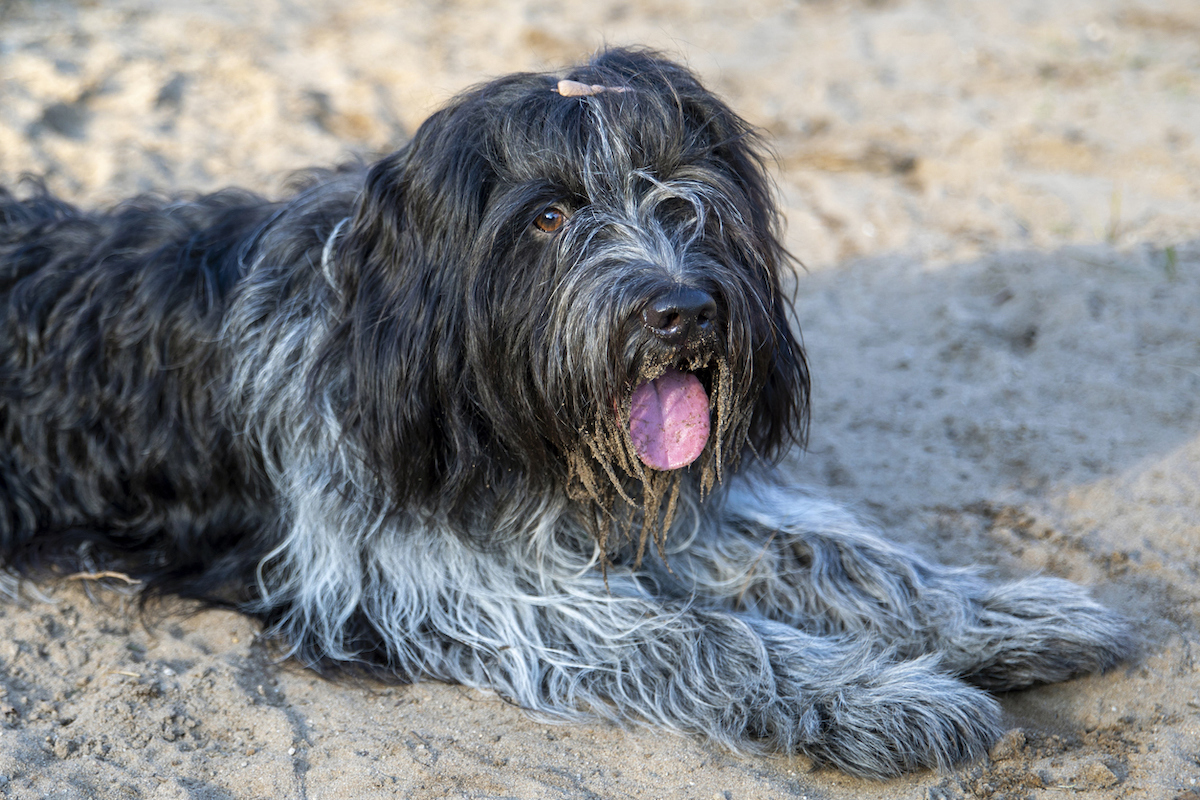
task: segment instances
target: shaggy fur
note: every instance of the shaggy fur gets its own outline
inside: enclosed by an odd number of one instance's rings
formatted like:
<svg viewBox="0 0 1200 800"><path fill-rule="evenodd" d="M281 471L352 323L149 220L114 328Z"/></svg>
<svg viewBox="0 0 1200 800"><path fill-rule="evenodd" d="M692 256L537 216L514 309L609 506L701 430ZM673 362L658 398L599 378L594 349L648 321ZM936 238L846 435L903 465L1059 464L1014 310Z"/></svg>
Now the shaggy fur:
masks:
<svg viewBox="0 0 1200 800"><path fill-rule="evenodd" d="M850 772L878 777L977 757L998 733L999 707L986 690L1012 689L1110 666L1128 647L1123 623L1072 585L1046 577L993 586L972 572L940 567L888 543L838 509L772 477L768 461L803 435L809 379L779 283L790 267L779 240L779 223L755 132L683 68L646 51L611 50L562 75L518 74L469 90L431 117L405 147L372 166L317 174L283 203L232 190L188 200L135 199L104 213L80 212L36 187L22 198L0 192L0 548L12 570L119 569L143 579L152 590L237 604L307 664L358 663L403 680L432 678L491 688L536 713L643 721L743 749L799 753ZM697 376L711 400L711 435L692 466L664 472L644 466L629 436L632 391L670 367ZM613 89L566 96L554 90L559 77Z"/></svg>

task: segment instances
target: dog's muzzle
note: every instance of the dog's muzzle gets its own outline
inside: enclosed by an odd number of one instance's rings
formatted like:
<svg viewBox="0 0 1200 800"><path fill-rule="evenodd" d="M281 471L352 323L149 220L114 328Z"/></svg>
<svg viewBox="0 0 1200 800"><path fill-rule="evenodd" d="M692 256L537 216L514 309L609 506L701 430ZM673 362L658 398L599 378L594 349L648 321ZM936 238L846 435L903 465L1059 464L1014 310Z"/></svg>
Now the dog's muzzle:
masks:
<svg viewBox="0 0 1200 800"><path fill-rule="evenodd" d="M658 376L640 383L632 393L630 413L630 433L635 452L645 465L655 470L673 470L686 466L699 457L707 443L711 427L709 398L702 383L693 373L669 366ZM698 343L709 337L717 312L717 304L711 295L699 289L680 286L671 289L651 299L642 312L642 325L665 345L680 350L694 349Z"/></svg>

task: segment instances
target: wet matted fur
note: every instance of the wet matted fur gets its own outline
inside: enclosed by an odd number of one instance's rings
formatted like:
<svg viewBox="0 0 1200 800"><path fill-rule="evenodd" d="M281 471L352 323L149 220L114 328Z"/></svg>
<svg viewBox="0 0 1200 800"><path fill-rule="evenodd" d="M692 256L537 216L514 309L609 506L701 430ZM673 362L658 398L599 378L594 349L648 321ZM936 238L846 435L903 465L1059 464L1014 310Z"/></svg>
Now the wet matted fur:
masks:
<svg viewBox="0 0 1200 800"><path fill-rule="evenodd" d="M490 688L536 713L643 721L747 750L795 752L860 775L881 776L980 756L998 732L999 707L989 693L1108 667L1128 648L1124 625L1076 586L1047 577L993 585L973 572L930 564L771 473L770 461L804 434L808 374L780 284L789 267L756 133L682 67L646 51L612 49L563 74L515 74L467 91L431 117L404 148L371 166L316 174L282 203L234 190L183 200L139 198L102 213L81 212L35 187L21 198L0 192L0 544L10 569L122 569L152 589L237 604L306 664L358 663L399 679L433 678ZM701 448L684 467L658 468L629 432L636 394L669 376L708 404L706 436L665 420L661 429ZM582 91L559 90L560 77L580 82Z"/></svg>

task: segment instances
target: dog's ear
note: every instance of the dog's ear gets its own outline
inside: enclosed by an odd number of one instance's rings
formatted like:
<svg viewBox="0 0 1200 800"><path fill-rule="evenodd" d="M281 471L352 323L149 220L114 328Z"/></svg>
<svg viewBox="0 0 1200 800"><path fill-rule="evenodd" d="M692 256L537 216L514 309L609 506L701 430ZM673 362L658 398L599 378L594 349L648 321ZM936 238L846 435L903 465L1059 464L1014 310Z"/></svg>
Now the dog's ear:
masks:
<svg viewBox="0 0 1200 800"><path fill-rule="evenodd" d="M729 134L717 148L722 161L733 174L746 205L738 211L749 229L747 245L753 254L746 262L756 264L768 304L769 330L762 330L754 339L768 344L759 351L771 355L765 365L756 357L755 370L765 370L766 378L756 402L749 432L750 441L758 455L774 460L795 445L804 446L807 438L810 401L810 376L792 304L799 263L782 244L782 219L766 166L765 148L760 137L748 124L726 109L733 118Z"/></svg>
<svg viewBox="0 0 1200 800"><path fill-rule="evenodd" d="M755 358L755 370L765 370L765 379L755 405L749 432L750 441L758 455L775 460L794 445L804 446L807 438L810 400L810 377L806 358L795 321L792 301L799 263L782 245L781 222L773 192L753 136L741 136L727 146L726 160L737 172L738 178L751 201L743 217L749 224L755 255L768 304L769 330L763 330L753 338L768 345L759 350L770 358Z"/></svg>
<svg viewBox="0 0 1200 800"><path fill-rule="evenodd" d="M461 494L482 478L475 466L487 461L483 439L487 434L471 409L469 392L465 392L463 271L456 261L468 251L489 191L490 171L461 120L449 108L430 117L406 147L370 167L349 230L339 238L329 276L339 300L338 321L323 346L318 365L311 375L311 390L336 395L343 436L354 438L354 450L366 461L361 465L378 483L377 497L393 510L418 503L459 504L452 495Z"/></svg>
<svg viewBox="0 0 1200 800"><path fill-rule="evenodd" d="M794 445L804 447L807 438L810 398L810 375L792 305L798 263L781 243L779 216L759 158L752 152L728 160L743 170L739 179L758 196L752 205L753 215L746 213L742 216L749 224L746 263L754 265L761 285L758 308L751 310L747 325L753 332L748 341L754 342L753 371L762 378L754 381L760 388L750 421L749 440L757 455L771 460L778 459ZM750 146L741 142L730 149L736 151Z"/></svg>

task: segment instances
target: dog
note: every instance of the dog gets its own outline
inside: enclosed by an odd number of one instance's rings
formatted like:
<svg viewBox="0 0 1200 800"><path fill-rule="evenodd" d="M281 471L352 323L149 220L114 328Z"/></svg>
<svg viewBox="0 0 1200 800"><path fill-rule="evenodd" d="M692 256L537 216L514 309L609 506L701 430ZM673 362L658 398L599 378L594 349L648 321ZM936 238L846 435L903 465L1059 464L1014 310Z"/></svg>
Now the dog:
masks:
<svg viewBox="0 0 1200 800"><path fill-rule="evenodd" d="M0 194L0 551L12 575L114 570L141 580L146 590L230 605L258 618L286 653L315 668L351 664L400 681L428 678L487 688L539 715L635 721L706 738L741 752L800 753L818 763L874 779L981 757L999 733L1000 709L991 694L1108 668L1130 652L1127 625L1073 584L1044 576L994 585L973 571L939 566L889 542L838 507L791 484L773 464L806 435L810 377L783 283L791 271L761 136L685 68L649 50L612 48L561 74L514 74L466 91L429 118L406 146L377 162L311 174L281 203L233 189L186 199L139 197L102 212L81 212L40 188Z"/></svg>

